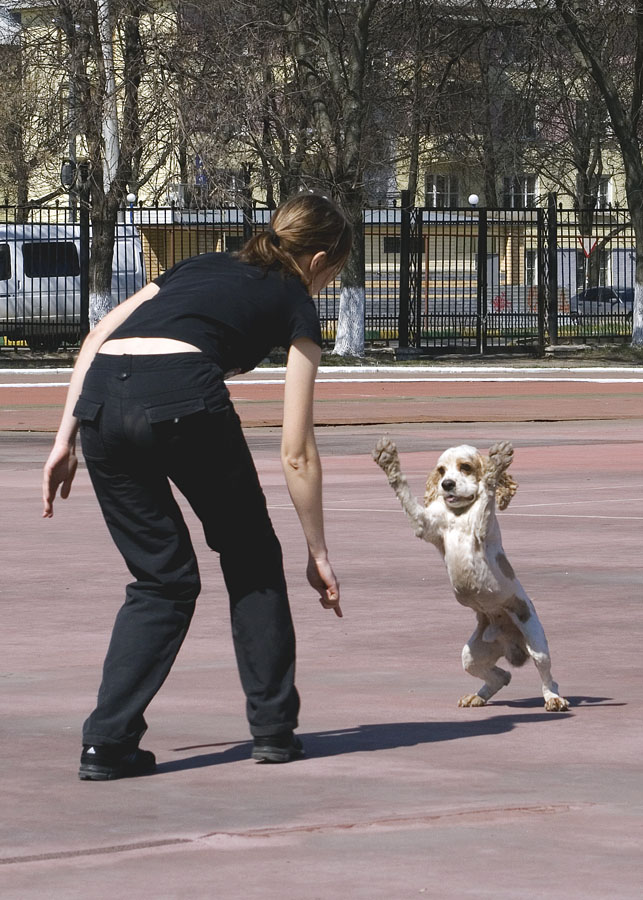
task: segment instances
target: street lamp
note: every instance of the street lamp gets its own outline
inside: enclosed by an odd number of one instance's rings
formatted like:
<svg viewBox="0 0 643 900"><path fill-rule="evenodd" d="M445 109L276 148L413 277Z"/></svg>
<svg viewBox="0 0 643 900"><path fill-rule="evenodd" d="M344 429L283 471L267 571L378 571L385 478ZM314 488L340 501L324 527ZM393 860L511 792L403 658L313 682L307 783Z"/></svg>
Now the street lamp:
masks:
<svg viewBox="0 0 643 900"><path fill-rule="evenodd" d="M60 182L62 187L69 192L72 193L77 177L77 166L76 161L65 157L62 162L60 174Z"/></svg>
<svg viewBox="0 0 643 900"><path fill-rule="evenodd" d="M126 200L129 206L130 214L130 223L134 223L133 209L137 199L137 194L131 192L126 195Z"/></svg>

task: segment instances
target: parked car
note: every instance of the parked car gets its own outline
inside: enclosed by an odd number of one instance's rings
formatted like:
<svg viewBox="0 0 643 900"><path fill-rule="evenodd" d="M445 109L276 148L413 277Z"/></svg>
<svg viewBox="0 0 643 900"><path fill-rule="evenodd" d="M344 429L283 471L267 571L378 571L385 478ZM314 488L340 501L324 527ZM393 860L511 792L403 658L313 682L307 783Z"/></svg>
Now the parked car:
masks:
<svg viewBox="0 0 643 900"><path fill-rule="evenodd" d="M578 320L586 316L623 316L631 319L633 312L634 289L615 286L601 286L584 289L570 298L570 314L573 320Z"/></svg>
<svg viewBox="0 0 643 900"><path fill-rule="evenodd" d="M80 225L1 224L0 229L0 334L14 340L25 340L30 348L55 349L64 341L73 342L80 338ZM145 284L145 272L140 237L134 225L119 223L116 230L113 257L111 294L114 306Z"/></svg>

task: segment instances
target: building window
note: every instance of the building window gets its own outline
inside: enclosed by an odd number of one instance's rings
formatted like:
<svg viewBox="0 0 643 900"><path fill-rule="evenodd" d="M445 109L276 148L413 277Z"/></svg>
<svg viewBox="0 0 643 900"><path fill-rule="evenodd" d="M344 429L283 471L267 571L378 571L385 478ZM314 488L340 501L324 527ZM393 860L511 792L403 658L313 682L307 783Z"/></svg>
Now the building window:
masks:
<svg viewBox="0 0 643 900"><path fill-rule="evenodd" d="M612 198L611 176L600 176L597 183L593 178L587 186L587 180L578 175L576 185L576 190L579 206L587 206L591 201L591 194L595 189L596 193L596 197L594 204L594 209L605 209L609 208ZM586 196L590 193L590 197ZM584 185L586 186L584 191Z"/></svg>
<svg viewBox="0 0 643 900"><path fill-rule="evenodd" d="M535 249L527 249L525 252L525 284L528 286L533 286L537 285L538 269L538 251Z"/></svg>
<svg viewBox="0 0 643 900"><path fill-rule="evenodd" d="M425 204L426 208L441 209L459 206L459 191L458 176L447 174L427 174L425 177Z"/></svg>
<svg viewBox="0 0 643 900"><path fill-rule="evenodd" d="M608 176L601 176L599 181L597 203L597 209L607 209L611 203L611 178Z"/></svg>
<svg viewBox="0 0 643 900"><path fill-rule="evenodd" d="M536 177L533 175L518 175L511 177L505 177L503 181L503 207L513 209L520 209L534 206L536 195Z"/></svg>

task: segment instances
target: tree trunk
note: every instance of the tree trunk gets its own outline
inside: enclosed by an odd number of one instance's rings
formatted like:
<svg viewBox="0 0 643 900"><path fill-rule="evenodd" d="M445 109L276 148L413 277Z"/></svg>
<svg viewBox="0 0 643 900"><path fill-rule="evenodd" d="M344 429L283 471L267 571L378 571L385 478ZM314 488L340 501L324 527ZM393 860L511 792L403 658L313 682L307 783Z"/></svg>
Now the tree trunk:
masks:
<svg viewBox="0 0 643 900"><path fill-rule="evenodd" d="M119 206L113 193L109 195L93 196L91 213L92 239L89 272L90 291L89 302L89 324L92 329L113 307L111 289L116 220Z"/></svg>
<svg viewBox="0 0 643 900"><path fill-rule="evenodd" d="M632 224L635 235L636 253L632 330L632 346L643 347L643 207L639 204L635 210L631 210L632 216Z"/></svg>
<svg viewBox="0 0 643 900"><path fill-rule="evenodd" d="M336 339L332 355L351 357L360 357L364 356L365 338L365 252L362 210L360 201L357 209L345 207L353 223L354 237L351 252L341 275L340 305Z"/></svg>

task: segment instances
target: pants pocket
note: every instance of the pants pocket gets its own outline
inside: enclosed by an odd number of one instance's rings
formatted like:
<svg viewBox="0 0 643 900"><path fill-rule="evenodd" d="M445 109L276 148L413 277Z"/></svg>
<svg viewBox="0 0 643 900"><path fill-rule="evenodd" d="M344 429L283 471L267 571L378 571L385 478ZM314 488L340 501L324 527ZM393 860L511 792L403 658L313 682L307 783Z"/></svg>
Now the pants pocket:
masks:
<svg viewBox="0 0 643 900"><path fill-rule="evenodd" d="M152 406L147 406L145 410L145 416L150 425L171 421L178 423L181 419L206 410L206 403L203 397L195 397L191 398Z"/></svg>
<svg viewBox="0 0 643 900"><path fill-rule="evenodd" d="M73 413L80 423L80 435L84 458L99 459L105 457L105 449L100 433L100 421L103 402L80 396L75 406Z"/></svg>

